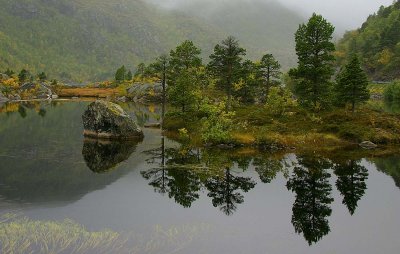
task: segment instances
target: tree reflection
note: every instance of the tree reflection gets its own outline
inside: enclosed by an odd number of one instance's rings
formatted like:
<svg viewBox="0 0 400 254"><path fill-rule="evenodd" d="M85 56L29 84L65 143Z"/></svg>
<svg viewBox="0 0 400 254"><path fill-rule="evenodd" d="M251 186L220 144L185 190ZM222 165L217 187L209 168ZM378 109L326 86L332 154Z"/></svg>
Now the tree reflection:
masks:
<svg viewBox="0 0 400 254"><path fill-rule="evenodd" d="M338 164L334 166L334 171L338 178L336 182L337 188L343 196L343 200L342 203L346 205L351 215L353 215L357 207L357 203L362 197L364 195L367 188L366 183L368 176L368 170L358 162L353 160L349 160L344 163Z"/></svg>
<svg viewBox="0 0 400 254"><path fill-rule="evenodd" d="M279 172L281 172L285 171L284 174L286 177L288 173L288 169L287 165L284 165L284 160L281 160L273 158L269 156L265 157L264 156L262 157L258 157L253 159L253 164L255 167L255 171L259 174L260 180L264 183L271 183L276 177Z"/></svg>
<svg viewBox="0 0 400 254"><path fill-rule="evenodd" d="M161 139L161 148L151 150L146 152L148 154L152 156L146 161L150 164L158 163L157 160L159 160L159 166L146 171L141 172L142 176L147 180L150 180L149 185L153 187L155 191L161 194L169 193L169 184L168 184L171 179L167 173L165 162L166 158L165 153L165 138L164 135Z"/></svg>
<svg viewBox="0 0 400 254"><path fill-rule="evenodd" d="M326 172L326 169L330 167L331 164L326 160L322 158L318 158L307 156L303 156L298 158L298 164L294 169L293 174L287 182L287 188L296 193L296 198L292 210L292 223L295 229L296 233L302 233L307 242L311 245L319 241L323 236L327 235L330 231L329 223L327 218L331 215L332 211L329 205L334 201L330 196L332 188L329 182L330 174Z"/></svg>
<svg viewBox="0 0 400 254"><path fill-rule="evenodd" d="M192 203L199 198L199 192L201 188L201 181L197 174L190 169L198 163L198 155L194 153L191 149L185 146L181 146L180 148L165 148L165 138L162 136L160 148L151 150L146 152L151 157L146 161L150 164L156 164L157 166L149 170L143 171L141 173L146 180L150 180L149 185L153 186L155 191L162 194L168 193L169 198L173 198L175 202L186 208L191 207Z"/></svg>
<svg viewBox="0 0 400 254"><path fill-rule="evenodd" d="M222 212L229 216L235 212L237 208L237 204L243 203L244 199L243 195L237 191L241 190L247 192L251 189L255 187L256 183L249 177L242 177L233 175L230 168L226 168L225 173L223 177L213 177L208 180L205 185L209 192L208 195L212 199L213 207L219 207Z"/></svg>
<svg viewBox="0 0 400 254"><path fill-rule="evenodd" d="M235 163L243 170L247 169L251 161L251 157L235 157L230 155L230 153L222 151L193 149L185 144L177 148L165 148L165 141L163 137L161 144L161 148L151 150L146 152L151 157L146 161L150 164L156 164L156 167L142 172L141 173L144 178L150 181L149 185L153 186L155 191L162 194L168 193L168 197L184 207L191 207L192 203L198 199L200 190L204 187L206 188L214 206L219 207L225 214L230 215L236 210L237 204L243 203L244 198L242 193L239 190L246 192L255 187L255 182L249 177L240 177L232 173L231 169Z"/></svg>

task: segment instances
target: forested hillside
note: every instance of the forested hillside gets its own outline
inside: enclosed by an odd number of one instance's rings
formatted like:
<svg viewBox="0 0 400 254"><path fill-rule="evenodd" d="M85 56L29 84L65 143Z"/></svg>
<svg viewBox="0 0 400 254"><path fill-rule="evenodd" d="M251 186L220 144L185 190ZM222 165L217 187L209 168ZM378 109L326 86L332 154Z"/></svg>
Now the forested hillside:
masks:
<svg viewBox="0 0 400 254"><path fill-rule="evenodd" d="M9 67L16 70L26 68L35 73L42 71L48 72L50 76L66 79L86 80L95 78L100 79L111 77L117 67L124 64L131 68L139 62L149 60L166 51L185 39L192 40L203 48L211 48L220 39L225 36L222 32L196 20L175 12L166 12L152 8L140 0L0 0L0 71Z"/></svg>
<svg viewBox="0 0 400 254"><path fill-rule="evenodd" d="M347 32L337 46L337 59L341 65L350 55L355 53L360 55L363 60L364 66L370 77L375 80L391 80L400 78L400 0L387 7L382 6L376 14L370 15L365 23L358 30Z"/></svg>
<svg viewBox="0 0 400 254"><path fill-rule="evenodd" d="M99 80L112 77L116 69L124 64L131 69L141 62L147 62L175 47L179 43L187 39L191 40L202 49L204 58L211 53L214 45L229 34L235 35L248 50L248 57L255 59L259 57L266 51L274 53L286 68L292 65L296 62L293 44L293 34L301 20L296 14L276 4L262 4L249 6L239 1L225 1L226 5L215 9L211 16L207 6L192 6L179 10L166 10L141 0L0 0L0 71L9 68L18 71L23 68L29 69L33 74L44 70L50 77L67 80L84 80L95 79Z"/></svg>
<svg viewBox="0 0 400 254"><path fill-rule="evenodd" d="M274 1L264 1L222 0L217 1L188 1L179 8L186 14L197 17L215 26L229 34L235 36L246 49L248 57L254 60L258 60L265 52L273 53L282 64L285 69L296 65L297 61L295 54L295 49L294 34L299 24L305 21L298 13L288 9L279 3Z"/></svg>

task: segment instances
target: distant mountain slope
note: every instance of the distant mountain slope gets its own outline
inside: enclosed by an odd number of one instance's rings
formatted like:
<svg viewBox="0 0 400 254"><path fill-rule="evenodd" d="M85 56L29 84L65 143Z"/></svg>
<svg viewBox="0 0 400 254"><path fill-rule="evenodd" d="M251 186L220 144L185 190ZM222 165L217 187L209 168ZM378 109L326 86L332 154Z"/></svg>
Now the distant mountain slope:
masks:
<svg viewBox="0 0 400 254"><path fill-rule="evenodd" d="M292 11L277 2L271 1L263 1L223 0L215 1L205 0L199 1L188 1L178 7L183 12L189 15L197 17L225 32L238 38L243 46L248 50L248 57L254 60L258 59L267 52L273 53L285 67L296 65L294 33L298 29L299 24L305 22L304 18Z"/></svg>
<svg viewBox="0 0 400 254"><path fill-rule="evenodd" d="M131 68L139 62L149 60L169 50L185 39L191 39L203 48L212 48L214 44L225 36L222 32L186 16L177 13L158 10L139 0L0 0L0 70L9 67L16 69L24 67L36 72L43 70L54 76L68 78L72 77L82 79L110 77L116 68L123 64L127 64Z"/></svg>
<svg viewBox="0 0 400 254"><path fill-rule="evenodd" d="M338 44L336 54L341 65L350 55L355 53L360 55L364 61L364 66L371 78L375 80L391 80L400 78L400 0L387 7L381 7L377 13L369 16L366 22L358 30L347 32Z"/></svg>
<svg viewBox="0 0 400 254"><path fill-rule="evenodd" d="M235 35L248 50L248 58L257 59L267 51L275 54L284 66L288 67L296 63L293 35L302 19L292 12L277 4L258 3L249 5L244 1L236 0L225 1L224 5L188 4L180 10L167 10L158 8L142 0L0 0L0 71L9 67L15 70L26 68L35 73L42 71L47 72L51 78L82 80L111 78L117 67L124 64L131 68L143 61L149 61L160 54L167 52L185 39L193 40L203 51L203 56L208 56L216 43L230 34Z"/></svg>

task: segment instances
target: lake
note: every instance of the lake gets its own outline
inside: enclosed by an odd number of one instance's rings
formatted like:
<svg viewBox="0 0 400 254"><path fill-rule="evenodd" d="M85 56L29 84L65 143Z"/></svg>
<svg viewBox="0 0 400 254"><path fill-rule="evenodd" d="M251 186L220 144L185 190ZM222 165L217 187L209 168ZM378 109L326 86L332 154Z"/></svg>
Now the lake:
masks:
<svg viewBox="0 0 400 254"><path fill-rule="evenodd" d="M62 253L309 253L398 253L400 226L400 156L376 157L366 158L358 155L358 151L348 150L332 155L258 152L246 148L231 150L208 148L193 148L163 137L159 129L144 129L145 138L140 141L120 143L84 139L81 117L89 102L81 101L55 101L45 102L4 104L0 108L0 242L3 252L45 252L56 248ZM159 121L160 106L128 103L121 105L141 125ZM64 241L72 235L77 238L71 244Z"/></svg>

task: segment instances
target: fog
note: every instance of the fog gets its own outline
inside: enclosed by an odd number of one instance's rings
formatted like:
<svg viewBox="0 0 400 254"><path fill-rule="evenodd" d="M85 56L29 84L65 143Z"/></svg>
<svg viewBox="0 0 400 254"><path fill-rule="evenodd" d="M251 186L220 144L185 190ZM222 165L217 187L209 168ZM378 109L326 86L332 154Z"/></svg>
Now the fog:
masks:
<svg viewBox="0 0 400 254"><path fill-rule="evenodd" d="M381 5L390 5L394 0L316 0L236 0L237 1L244 1L250 4L255 1L260 1L269 2L273 1L278 2L287 7L306 17L310 15L314 12L321 14L336 26L338 31L350 30L361 26L361 25L369 15L377 11ZM154 3L165 8L174 9L178 9L183 5L187 6L194 2L203 2L208 5L219 4L223 4L235 1L234 0L145 0Z"/></svg>

